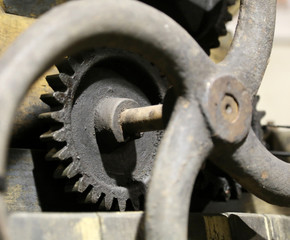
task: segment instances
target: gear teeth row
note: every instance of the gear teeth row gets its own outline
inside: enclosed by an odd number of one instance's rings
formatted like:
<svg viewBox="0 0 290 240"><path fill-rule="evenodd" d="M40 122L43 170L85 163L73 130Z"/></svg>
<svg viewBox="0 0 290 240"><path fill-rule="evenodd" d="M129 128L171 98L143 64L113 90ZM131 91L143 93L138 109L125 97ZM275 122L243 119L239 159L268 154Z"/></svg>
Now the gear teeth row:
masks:
<svg viewBox="0 0 290 240"><path fill-rule="evenodd" d="M56 122L60 123L64 122L64 113L61 109L60 111L52 112L48 112L39 114L39 118L46 121L51 122L58 123Z"/></svg>
<svg viewBox="0 0 290 240"><path fill-rule="evenodd" d="M56 107L61 105L62 103L63 105L66 100L66 96L65 92L53 92L55 93L42 94L41 97L40 97L43 102L52 107Z"/></svg>
<svg viewBox="0 0 290 240"><path fill-rule="evenodd" d="M118 204L120 212L121 211L125 211L126 210L126 206L127 204L126 203L127 201L123 199L118 199Z"/></svg>
<svg viewBox="0 0 290 240"><path fill-rule="evenodd" d="M55 153L52 157L52 158L56 158L63 161L70 158L71 157L69 149L66 145L65 147L64 147Z"/></svg>
<svg viewBox="0 0 290 240"><path fill-rule="evenodd" d="M69 159L70 156L68 152L66 150L64 154L62 153L64 148L68 148L66 147L65 147L60 150L55 149L57 148L53 148L46 154L45 159L48 161L59 161L59 160L63 161Z"/></svg>
<svg viewBox="0 0 290 240"><path fill-rule="evenodd" d="M73 79L69 75L64 73L60 73L59 76L60 81L67 87L70 87L72 84Z"/></svg>
<svg viewBox="0 0 290 240"><path fill-rule="evenodd" d="M106 194L104 199L105 207L106 209L110 210L112 207L114 198L110 194ZM120 198L119 201L117 202L120 202Z"/></svg>
<svg viewBox="0 0 290 240"><path fill-rule="evenodd" d="M66 170L66 166L64 164L60 164L56 169L54 172L53 177L57 179L60 179L68 177L64 174L65 168Z"/></svg>
<svg viewBox="0 0 290 240"><path fill-rule="evenodd" d="M65 84L63 83L63 79L61 78L61 74L55 74L56 75L50 75L46 76L46 80L51 88L55 91L60 91L64 92L67 88ZM67 76L66 74L62 74L63 75Z"/></svg>
<svg viewBox="0 0 290 240"><path fill-rule="evenodd" d="M87 194L85 201L87 203L97 203L100 199L102 195L102 191L98 190L94 188Z"/></svg>
<svg viewBox="0 0 290 240"><path fill-rule="evenodd" d="M40 114L40 118L50 122L52 127L49 131L41 135L40 138L45 141L60 142L46 154L45 159L49 161L59 161L60 163L54 172L54 177L62 179L65 178L69 178L68 184L65 188L65 191L70 192L77 192L87 194L85 198L85 202L103 204L107 210L111 210L114 204L114 209L117 203L120 211L125 211L127 206L127 202L131 200L134 210L140 210L140 203L139 198L133 197L133 199L119 198L102 186L91 186L91 178L85 175L80 172L80 161L72 158L71 150L68 144L70 137L70 131L67 131L65 124L67 117L66 113L67 103L66 105L70 93L69 90L74 84L76 73L79 74L80 65L84 62L84 59L88 59L95 54L92 50L87 52L83 52L79 55L73 57L69 57L60 63L56 65L60 73L56 75L51 75L46 77L47 82L54 92L51 94L45 94L40 97L42 101L51 107L52 111Z"/></svg>
<svg viewBox="0 0 290 240"><path fill-rule="evenodd" d="M54 140L58 142L65 142L66 140L66 133L64 129L65 128L62 128L56 131L49 130L49 131L45 133L40 136L40 139L44 141L52 141Z"/></svg>
<svg viewBox="0 0 290 240"><path fill-rule="evenodd" d="M74 177L78 174L79 174L79 164L81 163L77 162L74 161L70 163L69 166L68 166L64 169L63 174L64 175L69 178L73 178Z"/></svg>
<svg viewBox="0 0 290 240"><path fill-rule="evenodd" d="M81 193L85 191L89 186L88 180L89 180L87 176L83 176L76 182L75 186L80 193L81 191Z"/></svg>

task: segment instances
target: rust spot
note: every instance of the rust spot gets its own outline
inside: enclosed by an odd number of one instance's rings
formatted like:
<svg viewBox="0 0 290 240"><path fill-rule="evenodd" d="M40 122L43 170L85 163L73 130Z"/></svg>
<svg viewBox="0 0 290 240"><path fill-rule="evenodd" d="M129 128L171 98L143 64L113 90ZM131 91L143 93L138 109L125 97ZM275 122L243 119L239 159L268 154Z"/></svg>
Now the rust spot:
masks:
<svg viewBox="0 0 290 240"><path fill-rule="evenodd" d="M263 171L261 175L262 180L263 179L267 179L268 177L268 172L267 171Z"/></svg>

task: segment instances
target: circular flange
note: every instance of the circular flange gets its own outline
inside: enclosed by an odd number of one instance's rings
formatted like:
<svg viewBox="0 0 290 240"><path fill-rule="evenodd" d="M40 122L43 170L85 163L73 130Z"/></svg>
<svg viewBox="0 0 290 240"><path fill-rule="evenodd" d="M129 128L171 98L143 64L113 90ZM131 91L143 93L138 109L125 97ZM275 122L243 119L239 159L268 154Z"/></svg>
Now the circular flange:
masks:
<svg viewBox="0 0 290 240"><path fill-rule="evenodd" d="M249 94L244 87L239 81L234 78L230 76L223 76L214 81L210 86L209 91L209 95L207 103L207 109L206 113L208 117L208 121L212 130L214 137L218 137L222 140L233 143L241 141L247 134L251 125L251 121L252 103L251 98Z"/></svg>

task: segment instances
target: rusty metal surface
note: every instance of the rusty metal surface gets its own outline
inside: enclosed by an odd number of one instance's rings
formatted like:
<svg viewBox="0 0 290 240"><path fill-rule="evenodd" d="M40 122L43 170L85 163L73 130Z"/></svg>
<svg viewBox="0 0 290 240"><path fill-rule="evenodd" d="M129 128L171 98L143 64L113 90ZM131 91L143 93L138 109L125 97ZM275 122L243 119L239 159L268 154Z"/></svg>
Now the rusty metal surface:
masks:
<svg viewBox="0 0 290 240"><path fill-rule="evenodd" d="M0 104L5 107L0 127L2 137L0 141L0 173L3 177L8 142L13 114L18 104L31 83L37 79L48 67L65 55L70 55L85 48L105 46L124 49L142 55L164 73L172 84L177 97L175 106L163 139L159 147L146 202L145 225L146 239L187 239L187 228L190 194L199 169L208 155L212 153L218 156L217 151L221 149L226 154L213 160L215 164L224 169L257 195L266 200L281 205L290 206L290 186L286 184L289 176L289 165L284 164L269 153L252 132L247 137L251 120L251 101L258 88L266 67L272 44L275 16L275 0L262 1L244 0L241 5L241 15L231 51L226 59L218 65L214 64L191 37L179 25L157 10L134 1L125 1L121 3L111 0L106 1L78 1L65 4L46 14L28 31L19 38L0 60ZM246 94L233 91L222 84L215 90L215 82L229 75L234 85L242 84ZM224 106L216 110L220 113L216 119L212 115L210 104L212 104L211 96L214 91L221 92L225 96L230 96L231 100L218 97L217 105ZM224 123L228 123L227 128L234 126L243 130L224 135ZM78 8L78 14L70 15L73 10ZM245 104L245 109L234 104ZM232 110L228 112L228 104ZM248 38L255 35L253 40ZM17 66L18 72L13 71ZM227 155L225 150L231 153Z"/></svg>
<svg viewBox="0 0 290 240"><path fill-rule="evenodd" d="M133 108L124 110L120 115L120 117L119 121L124 131L135 133L158 130L163 130L164 126L162 116L162 106L160 103L159 105L149 106L150 107L137 108Z"/></svg>

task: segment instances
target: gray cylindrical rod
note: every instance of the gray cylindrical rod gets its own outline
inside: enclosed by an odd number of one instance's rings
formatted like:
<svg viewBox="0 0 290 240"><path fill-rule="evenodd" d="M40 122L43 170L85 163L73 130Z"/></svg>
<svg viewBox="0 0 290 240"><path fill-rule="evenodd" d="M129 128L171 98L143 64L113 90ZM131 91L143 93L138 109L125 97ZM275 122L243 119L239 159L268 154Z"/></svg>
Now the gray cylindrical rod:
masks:
<svg viewBox="0 0 290 240"><path fill-rule="evenodd" d="M162 106L164 105L158 105L144 107L127 109L123 111L120 115L120 123L122 127L124 132L129 134L136 133L151 131L160 130L164 129L164 127L162 119Z"/></svg>

